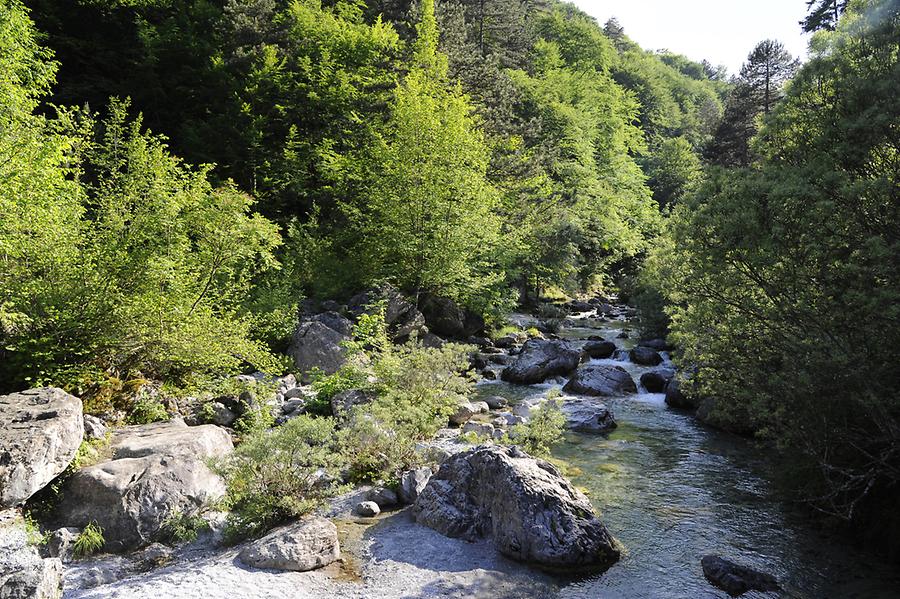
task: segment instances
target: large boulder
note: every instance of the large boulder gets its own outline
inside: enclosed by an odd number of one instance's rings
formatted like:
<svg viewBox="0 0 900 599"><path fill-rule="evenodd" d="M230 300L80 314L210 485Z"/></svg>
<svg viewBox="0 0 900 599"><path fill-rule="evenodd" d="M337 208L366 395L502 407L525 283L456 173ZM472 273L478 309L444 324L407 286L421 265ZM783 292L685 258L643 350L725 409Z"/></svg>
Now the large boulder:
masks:
<svg viewBox="0 0 900 599"><path fill-rule="evenodd" d="M82 528L93 521L104 530L105 549L114 552L132 549L152 542L158 535L166 519L176 513L193 514L222 497L225 491L224 481L207 467L206 460L225 456L233 450L231 438L225 430L213 425L189 427L180 419L168 422L126 427L113 432L107 459L79 470L70 477L63 488L63 499L57 510L57 516L62 525Z"/></svg>
<svg viewBox="0 0 900 599"><path fill-rule="evenodd" d="M619 396L630 393L636 393L637 389L633 379L623 367L597 364L587 364L578 369L573 376L563 388L564 392L582 395L597 396Z"/></svg>
<svg viewBox="0 0 900 599"><path fill-rule="evenodd" d="M292 358L297 369L302 374L301 379L304 383L308 383L310 379L309 371L316 368L328 374L336 372L343 364L346 358L344 349L340 344L350 338L350 321L335 313L326 316L320 315L312 319L301 322L292 337L287 353Z"/></svg>
<svg viewBox="0 0 900 599"><path fill-rule="evenodd" d="M62 584L63 566L61 560L57 558L42 559L35 546L28 542L28 535L24 521L19 513L14 510L0 511L0 599L56 599L62 596Z"/></svg>
<svg viewBox="0 0 900 599"><path fill-rule="evenodd" d="M278 529L262 538L252 542L241 550L237 557L245 564L252 567L296 571L308 571L326 566L341 557L336 527L330 520L316 517L302 520L294 524Z"/></svg>
<svg viewBox="0 0 900 599"><path fill-rule="evenodd" d="M483 318L458 306L452 299L426 294L420 298L419 307L430 330L434 333L441 336L464 340L483 332L485 325Z"/></svg>
<svg viewBox="0 0 900 599"><path fill-rule="evenodd" d="M0 508L11 507L21 504L64 471L72 461L83 438L84 428L81 400L57 388L46 387L0 396L0 503Z"/></svg>
<svg viewBox="0 0 900 599"><path fill-rule="evenodd" d="M674 376L674 370L667 369L643 373L640 378L640 382L649 393L661 393L665 391L667 386Z"/></svg>
<svg viewBox="0 0 900 599"><path fill-rule="evenodd" d="M665 403L670 407L678 409L696 409L700 403L692 396L685 393L682 386L684 384L676 378L673 378L668 384L665 390Z"/></svg>
<svg viewBox="0 0 900 599"><path fill-rule="evenodd" d="M710 583L726 592L732 596L738 596L751 590L755 590L763 592L773 592L781 590L774 576L753 569L714 555L706 555L701 560L701 564L704 575Z"/></svg>
<svg viewBox="0 0 900 599"><path fill-rule="evenodd" d="M523 346L514 363L504 368L501 374L502 380L513 383L528 384L539 384L549 377L568 374L574 370L580 362L581 352L565 341L557 340L530 339Z"/></svg>
<svg viewBox="0 0 900 599"><path fill-rule="evenodd" d="M608 432L618 426L611 411L604 404L586 400L565 401L561 409L566 417L568 428L577 432L600 433Z"/></svg>
<svg viewBox="0 0 900 599"><path fill-rule="evenodd" d="M389 284L385 284L379 288L373 288L356 295L349 302L349 309L358 316L372 309L372 306L379 302L383 302L385 312L384 317L390 333L394 340L400 342L406 341L415 332L420 339L428 332L424 315L395 287Z"/></svg>
<svg viewBox="0 0 900 599"><path fill-rule="evenodd" d="M658 366L663 360L662 356L655 350L649 347L637 346L630 351L629 354L631 361L637 364L647 366Z"/></svg>
<svg viewBox="0 0 900 599"><path fill-rule="evenodd" d="M613 356L617 348L614 342L601 340L593 340L586 343L583 348L584 352L591 358L598 359L607 359Z"/></svg>
<svg viewBox="0 0 900 599"><path fill-rule="evenodd" d="M595 515L590 501L547 462L535 459L515 448L495 446L482 446L452 456L444 462L419 495L412 510L417 521L448 536L472 540L490 536L500 552L511 558L551 570L602 570L618 560L620 553L618 544Z"/></svg>

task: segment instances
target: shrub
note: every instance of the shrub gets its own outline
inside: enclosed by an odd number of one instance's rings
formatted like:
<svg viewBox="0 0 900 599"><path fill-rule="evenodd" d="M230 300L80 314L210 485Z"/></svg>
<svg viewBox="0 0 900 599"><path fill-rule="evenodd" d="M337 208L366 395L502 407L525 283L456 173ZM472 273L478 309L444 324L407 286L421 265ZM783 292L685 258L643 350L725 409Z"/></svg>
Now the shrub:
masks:
<svg viewBox="0 0 900 599"><path fill-rule="evenodd" d="M209 524L199 512L191 513L185 513L180 510L176 510L169 515L163 522L160 535L160 540L167 543L186 543L195 541L201 531L210 529Z"/></svg>
<svg viewBox="0 0 900 599"><path fill-rule="evenodd" d="M161 402L154 398L144 397L136 400L128 417L129 424L146 424L161 421L169 420L169 415L165 407Z"/></svg>
<svg viewBox="0 0 900 599"><path fill-rule="evenodd" d="M357 480L380 480L384 482L395 482L403 471L418 465L423 461L416 451L416 442L430 438L445 425L458 404L467 399L473 384L472 378L467 374L469 346L448 343L441 348L427 348L414 339L403 345L392 348L373 358L372 372L376 373L378 397L370 405L355 407L346 428L341 433L342 450L347 455L351 477Z"/></svg>
<svg viewBox="0 0 900 599"><path fill-rule="evenodd" d="M212 464L213 469L224 478L227 484L225 505L230 511L226 528L226 538L234 541L261 533L279 522L308 513L325 499L342 490L336 481L344 460L337 448L333 419L302 415L288 421L284 426L267 432L257 432L246 437L233 454Z"/></svg>
<svg viewBox="0 0 900 599"><path fill-rule="evenodd" d="M531 411L531 417L527 423L513 426L503 442L518 445L526 452L537 457L549 457L552 446L562 440L566 422L565 417L556 401L550 399Z"/></svg>
<svg viewBox="0 0 900 599"><path fill-rule="evenodd" d="M91 522L83 529L74 542L73 549L75 557L85 557L93 554L99 551L105 544L105 540L103 536L103 529L95 522Z"/></svg>

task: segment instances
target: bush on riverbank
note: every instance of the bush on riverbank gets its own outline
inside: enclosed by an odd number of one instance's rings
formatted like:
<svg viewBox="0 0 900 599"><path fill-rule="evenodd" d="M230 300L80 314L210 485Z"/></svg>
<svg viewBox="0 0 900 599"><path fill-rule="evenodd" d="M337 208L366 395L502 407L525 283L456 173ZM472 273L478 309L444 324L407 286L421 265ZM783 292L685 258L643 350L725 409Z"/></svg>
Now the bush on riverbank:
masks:
<svg viewBox="0 0 900 599"><path fill-rule="evenodd" d="M302 415L292 419L281 427L269 431L259 432L246 438L228 458L212 464L214 470L225 479L228 490L223 505L230 511L227 524L226 537L234 541L258 534L285 520L307 514L342 488L339 482L341 469L346 462L339 448L333 419Z"/></svg>

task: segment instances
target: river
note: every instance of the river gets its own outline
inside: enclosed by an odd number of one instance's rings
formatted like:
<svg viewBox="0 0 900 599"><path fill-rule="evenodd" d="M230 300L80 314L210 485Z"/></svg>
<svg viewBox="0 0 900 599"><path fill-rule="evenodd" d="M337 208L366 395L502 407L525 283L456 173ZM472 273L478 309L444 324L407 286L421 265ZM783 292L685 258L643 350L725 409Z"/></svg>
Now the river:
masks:
<svg viewBox="0 0 900 599"><path fill-rule="evenodd" d="M663 394L646 393L639 385L639 394L603 400L615 416L619 426L608 435L570 433L554 451L554 457L567 463L567 476L588 494L606 525L625 547L622 559L602 575L571 582L560 589L560 598L689 598L726 596L705 581L700 566L701 557L712 552L775 575L783 585L785 598L877 598L900 597L900 574L860 548L846 544L839 535L818 530L808 513L780 497L772 485L771 452L744 438L714 430L698 422L692 415L667 408ZM623 317L609 322L581 319L560 330L560 336L577 343L593 334L612 340L630 324ZM480 383L477 395L504 395L514 404L544 395L561 384L523 386L497 382ZM591 361L622 366L638 381L642 373L667 366L643 367L629 362L625 351L617 353L617 359ZM626 339L614 339L619 347L626 350L635 344ZM527 317L518 316L517 323L529 325ZM750 592L743 597L772 597Z"/></svg>

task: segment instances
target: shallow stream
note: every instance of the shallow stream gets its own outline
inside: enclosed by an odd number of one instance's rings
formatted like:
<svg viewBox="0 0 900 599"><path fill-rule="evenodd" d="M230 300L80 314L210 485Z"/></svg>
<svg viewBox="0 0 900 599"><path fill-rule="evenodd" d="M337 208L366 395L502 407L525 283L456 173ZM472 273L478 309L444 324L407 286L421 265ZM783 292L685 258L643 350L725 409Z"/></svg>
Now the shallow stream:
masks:
<svg viewBox="0 0 900 599"><path fill-rule="evenodd" d="M626 548L621 560L604 574L563 586L560 597L609 598L687 598L727 596L709 585L701 573L700 558L712 552L776 575L785 590L783 596L802 598L863 598L900 597L900 574L863 550L844 543L840 537L820 532L801 509L776 496L767 452L747 440L703 426L689 414L666 408L663 394L650 394L639 388L639 394L603 400L615 416L619 426L608 435L570 433L553 454L570 465L566 473L574 484L587 492L608 528ZM479 395L503 395L515 403L546 394L554 385L521 386L489 381L478 386ZM611 340L628 324L622 320L606 322L584 320L559 332L561 337L576 340L595 334ZM622 360L593 360L626 368L637 382L642 373L667 366L644 367ZM620 348L631 347L632 341L615 339ZM773 595L747 593L744 597L769 597Z"/></svg>

